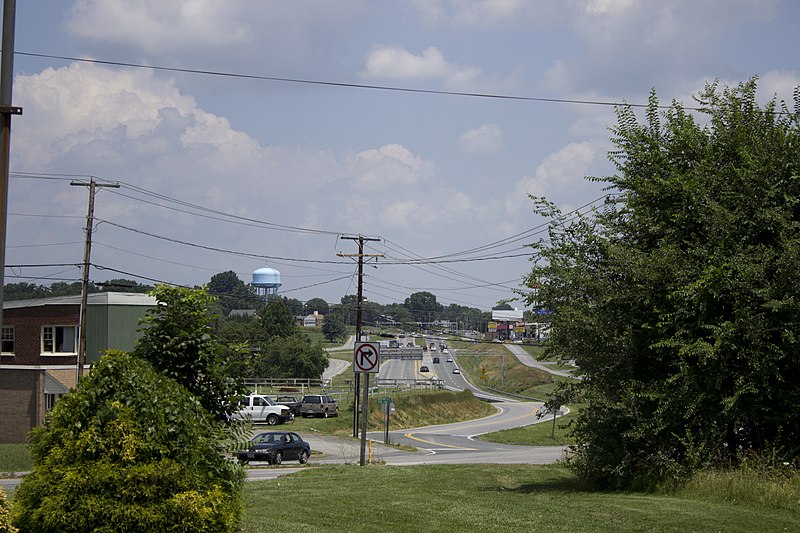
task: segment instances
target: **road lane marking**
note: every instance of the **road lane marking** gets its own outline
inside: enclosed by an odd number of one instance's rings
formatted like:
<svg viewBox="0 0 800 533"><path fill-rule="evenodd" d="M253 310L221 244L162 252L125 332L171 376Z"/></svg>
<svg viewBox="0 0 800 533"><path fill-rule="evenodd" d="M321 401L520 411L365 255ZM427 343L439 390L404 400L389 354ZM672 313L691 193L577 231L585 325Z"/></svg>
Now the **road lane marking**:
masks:
<svg viewBox="0 0 800 533"><path fill-rule="evenodd" d="M472 448L468 448L460 446L444 444L439 442L431 441L416 437L411 433L407 433L403 435L410 439L420 442L437 446L441 446L449 449L453 449L467 451L479 451L478 449Z"/></svg>

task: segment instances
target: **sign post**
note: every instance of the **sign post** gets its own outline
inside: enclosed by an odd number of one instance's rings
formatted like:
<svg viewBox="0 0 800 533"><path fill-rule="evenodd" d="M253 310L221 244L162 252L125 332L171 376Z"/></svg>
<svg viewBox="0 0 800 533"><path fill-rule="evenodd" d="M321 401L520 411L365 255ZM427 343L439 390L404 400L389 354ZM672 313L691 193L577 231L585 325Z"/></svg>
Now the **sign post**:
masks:
<svg viewBox="0 0 800 533"><path fill-rule="evenodd" d="M366 434L368 407L369 389L369 373L379 373L380 359L380 344L376 342L359 342L355 344L354 357L354 373L364 373L364 376L361 421L360 465L364 467L366 458Z"/></svg>
<svg viewBox="0 0 800 533"><path fill-rule="evenodd" d="M394 405L390 397L384 397L377 401L381 404L384 417L384 444L389 444L389 438L388 434L389 430L389 419L394 410Z"/></svg>

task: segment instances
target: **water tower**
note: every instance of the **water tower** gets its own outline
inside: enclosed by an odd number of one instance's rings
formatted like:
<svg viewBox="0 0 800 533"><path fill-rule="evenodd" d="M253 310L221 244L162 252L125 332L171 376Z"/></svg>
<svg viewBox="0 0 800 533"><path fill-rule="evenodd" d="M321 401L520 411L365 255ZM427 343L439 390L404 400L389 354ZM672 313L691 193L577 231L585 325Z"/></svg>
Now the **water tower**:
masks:
<svg viewBox="0 0 800 533"><path fill-rule="evenodd" d="M273 296L277 294L277 290L281 285L280 276L280 272L274 269L268 267L264 267L254 271L252 275L252 281L251 285L256 288L256 293L264 299L265 303Z"/></svg>

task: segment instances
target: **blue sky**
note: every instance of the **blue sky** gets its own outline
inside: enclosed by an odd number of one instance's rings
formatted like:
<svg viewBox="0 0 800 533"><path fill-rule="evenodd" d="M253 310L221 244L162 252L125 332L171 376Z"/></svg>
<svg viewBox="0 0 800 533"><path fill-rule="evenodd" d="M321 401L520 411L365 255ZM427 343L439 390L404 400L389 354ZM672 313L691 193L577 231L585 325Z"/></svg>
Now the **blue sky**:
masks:
<svg viewBox="0 0 800 533"><path fill-rule="evenodd" d="M266 77L542 98L643 103L653 87L664 104L676 99L692 106L691 96L714 78L731 85L758 75L764 101L774 95L788 100L799 82L800 4L787 0L707 0L683 1L585 0L563 1L485 0L330 1L196 0L29 0L17 3L14 103L25 109L13 122L7 261L9 265L76 264L82 262L87 191L68 182L89 177L122 182L122 188L98 192L92 262L106 268L92 270L93 281L122 277L190 285L206 283L214 273L232 270L249 283L251 271L266 265L281 271L283 295L304 300L320 296L332 304L355 291L355 263L336 254L356 252L353 242L336 238L338 234L382 237L366 251L386 255L365 271L365 295L380 303L401 302L414 291L429 290L441 301L485 309L512 295L529 266L524 246L543 222L532 214L528 194L547 196L567 212L603 197L602 186L583 177L610 175L608 130L614 123L613 107L350 88L133 68L30 56L26 53ZM48 283L52 279L80 279L80 270L75 266L27 267L6 270L6 282ZM455 262L409 264L409 259L446 256ZM526 232L521 240L468 252Z"/></svg>

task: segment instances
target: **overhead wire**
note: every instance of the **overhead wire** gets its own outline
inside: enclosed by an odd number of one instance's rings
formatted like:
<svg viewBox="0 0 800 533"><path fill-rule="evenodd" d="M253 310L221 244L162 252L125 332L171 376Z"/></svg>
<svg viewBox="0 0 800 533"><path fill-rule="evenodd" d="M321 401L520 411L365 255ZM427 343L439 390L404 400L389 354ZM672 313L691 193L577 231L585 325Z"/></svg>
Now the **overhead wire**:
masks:
<svg viewBox="0 0 800 533"><path fill-rule="evenodd" d="M179 67L172 67L108 60L75 57L52 54L18 51L14 51L15 55L30 57L122 67L158 71L231 78L333 87L362 89L393 92L465 97L509 101L520 101L550 103L588 105L608 107L617 107L622 106L634 108L649 108L650 104L629 103L624 101L611 101L511 95L504 94L438 90L406 87L355 83L272 76L227 72L203 69ZM685 106L685 110L702 111L701 107ZM660 109L668 109L672 106L664 104L655 106Z"/></svg>

